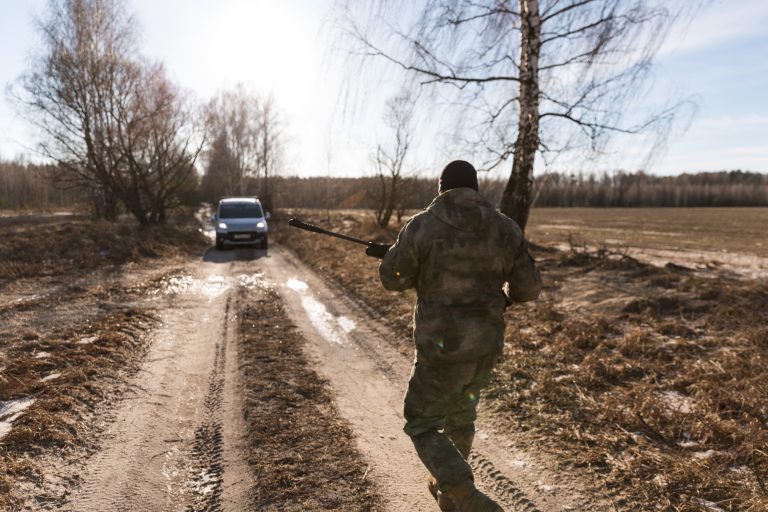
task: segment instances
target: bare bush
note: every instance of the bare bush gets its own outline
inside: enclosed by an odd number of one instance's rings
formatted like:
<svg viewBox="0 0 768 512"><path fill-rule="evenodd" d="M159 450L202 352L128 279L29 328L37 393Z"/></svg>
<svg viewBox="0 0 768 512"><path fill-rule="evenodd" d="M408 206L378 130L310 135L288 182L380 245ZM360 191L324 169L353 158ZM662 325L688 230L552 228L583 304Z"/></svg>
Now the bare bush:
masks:
<svg viewBox="0 0 768 512"><path fill-rule="evenodd" d="M373 191L375 203L374 215L377 223L382 227L387 227L393 214L397 213L398 221L402 216L408 197L408 192L412 192L412 187L408 186L404 176L406 159L411 148L413 136L413 125L412 120L415 100L412 95L405 91L394 96L387 102L384 117L385 124L391 131L391 141L387 143L379 143L373 156L376 168L376 174L378 185Z"/></svg>
<svg viewBox="0 0 768 512"><path fill-rule="evenodd" d="M57 0L51 2L48 17L38 25L42 41L41 51L18 82L17 97L29 118L45 134L40 146L42 154L56 163L65 172L62 178L92 191L91 197L100 202L95 208L108 218L116 217L116 199L142 224L163 222L184 187L192 185L194 163L199 151L190 123L189 110L181 94L168 80L162 66L147 63L137 52L137 22L127 13L122 0Z"/></svg>

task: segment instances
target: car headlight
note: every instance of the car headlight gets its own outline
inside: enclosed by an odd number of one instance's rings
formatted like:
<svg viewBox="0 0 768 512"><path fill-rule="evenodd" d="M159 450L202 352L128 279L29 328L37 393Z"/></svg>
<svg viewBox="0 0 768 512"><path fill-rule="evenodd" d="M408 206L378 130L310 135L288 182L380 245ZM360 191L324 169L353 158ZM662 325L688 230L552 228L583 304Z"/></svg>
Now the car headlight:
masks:
<svg viewBox="0 0 768 512"><path fill-rule="evenodd" d="M265 223L261 221L259 222L257 222L256 227L260 229L264 228L265 227Z"/></svg>
<svg viewBox="0 0 768 512"><path fill-rule="evenodd" d="M227 229L227 224L223 222L220 222L218 225L219 229Z"/></svg>

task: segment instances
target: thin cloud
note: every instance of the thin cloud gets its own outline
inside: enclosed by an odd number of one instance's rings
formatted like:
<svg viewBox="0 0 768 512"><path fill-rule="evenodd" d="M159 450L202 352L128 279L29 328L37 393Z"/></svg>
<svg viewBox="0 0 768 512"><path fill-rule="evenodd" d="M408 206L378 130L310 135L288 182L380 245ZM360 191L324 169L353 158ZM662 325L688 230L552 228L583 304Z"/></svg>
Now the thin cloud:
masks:
<svg viewBox="0 0 768 512"><path fill-rule="evenodd" d="M705 10L686 26L687 20L680 20L680 37L671 37L661 48L658 55L661 59L673 55L677 56L687 53L694 53L720 46L731 41L749 38L758 35L765 34L765 27L768 22L768 3L764 0L744 0L738 3L730 0L723 2L719 2L711 8Z"/></svg>

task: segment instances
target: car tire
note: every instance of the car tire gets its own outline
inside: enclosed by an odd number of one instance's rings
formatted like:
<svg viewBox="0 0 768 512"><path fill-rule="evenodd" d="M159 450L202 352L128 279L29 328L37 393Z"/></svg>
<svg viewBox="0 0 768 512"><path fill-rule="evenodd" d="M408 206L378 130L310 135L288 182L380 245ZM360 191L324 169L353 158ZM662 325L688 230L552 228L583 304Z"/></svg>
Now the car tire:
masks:
<svg viewBox="0 0 768 512"><path fill-rule="evenodd" d="M216 250L220 250L218 251L224 250L224 246L223 239L219 236L217 234L216 239Z"/></svg>
<svg viewBox="0 0 768 512"><path fill-rule="evenodd" d="M265 250L268 249L268 238L265 236L262 241L261 244L261 249Z"/></svg>

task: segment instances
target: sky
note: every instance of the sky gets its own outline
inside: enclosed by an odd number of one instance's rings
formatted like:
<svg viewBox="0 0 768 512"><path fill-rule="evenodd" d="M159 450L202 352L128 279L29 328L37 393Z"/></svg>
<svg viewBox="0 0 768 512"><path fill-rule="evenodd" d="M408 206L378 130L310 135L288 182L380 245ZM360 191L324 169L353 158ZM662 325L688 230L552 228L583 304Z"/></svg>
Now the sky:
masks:
<svg viewBox="0 0 768 512"><path fill-rule="evenodd" d="M394 85L392 77L382 77L359 92L358 108L346 109L341 93L352 78L343 53L335 50L337 43L331 18L332 0L128 0L128 4L141 25L141 51L150 58L163 61L172 79L204 102L220 91L241 83L262 94L272 94L286 121L288 174L353 176L373 173L370 154L382 129L381 110ZM664 94L693 99L698 108L687 130L669 139L666 152L655 158L645 170L655 174L742 169L768 173L768 4L768 0L715 0L697 17L679 27L660 50L654 75L654 89ZM38 42L32 18L45 12L47 0L0 0L0 158L28 157L34 159L37 134L17 112L6 89L25 70ZM417 137L415 158L423 168L442 167L445 155ZM629 160L620 152L602 165L629 170Z"/></svg>

